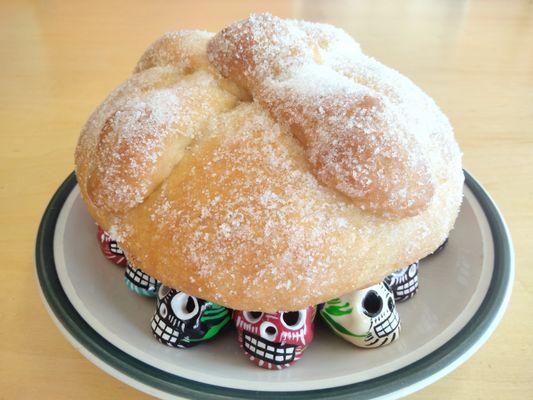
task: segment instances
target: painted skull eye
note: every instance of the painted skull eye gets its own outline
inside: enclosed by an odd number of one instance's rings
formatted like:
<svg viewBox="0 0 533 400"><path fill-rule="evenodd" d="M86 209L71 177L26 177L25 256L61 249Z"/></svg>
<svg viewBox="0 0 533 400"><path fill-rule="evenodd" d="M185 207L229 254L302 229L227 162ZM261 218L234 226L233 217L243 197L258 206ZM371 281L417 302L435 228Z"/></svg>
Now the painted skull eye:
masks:
<svg viewBox="0 0 533 400"><path fill-rule="evenodd" d="M179 292L172 298L171 303L172 310L174 313L180 320L185 321L190 319L194 317L198 312L199 307L197 299L182 292Z"/></svg>
<svg viewBox="0 0 533 400"><path fill-rule="evenodd" d="M163 303L161 303L159 309L160 315L164 318L166 318L168 311L166 305Z"/></svg>
<svg viewBox="0 0 533 400"><path fill-rule="evenodd" d="M251 323L256 323L262 318L263 314L262 312L252 311L245 311L244 310L243 315L248 322Z"/></svg>
<svg viewBox="0 0 533 400"><path fill-rule="evenodd" d="M278 330L274 324L270 322L263 322L260 327L260 335L261 337L270 341L275 341L277 336Z"/></svg>
<svg viewBox="0 0 533 400"><path fill-rule="evenodd" d="M301 328L305 321L305 314L306 314L305 310L300 310L302 311L283 312L281 316L281 321L284 326L289 329L294 330Z"/></svg>
<svg viewBox="0 0 533 400"><path fill-rule="evenodd" d="M388 301L388 307L391 312L394 311L395 306L394 303L393 299L391 296Z"/></svg>
<svg viewBox="0 0 533 400"><path fill-rule="evenodd" d="M376 291L372 290L365 295L362 303L363 311L366 315L372 318L376 316L381 312L383 305L383 301Z"/></svg>
<svg viewBox="0 0 533 400"><path fill-rule="evenodd" d="M417 268L417 263L411 264L408 270L408 275L411 279L412 278L415 276Z"/></svg>

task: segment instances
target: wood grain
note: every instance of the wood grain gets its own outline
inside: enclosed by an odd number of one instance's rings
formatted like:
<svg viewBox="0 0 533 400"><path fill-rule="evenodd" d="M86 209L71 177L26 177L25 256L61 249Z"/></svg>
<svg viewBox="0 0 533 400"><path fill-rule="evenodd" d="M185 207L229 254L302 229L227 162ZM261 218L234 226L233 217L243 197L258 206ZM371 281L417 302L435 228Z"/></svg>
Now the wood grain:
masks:
<svg viewBox="0 0 533 400"><path fill-rule="evenodd" d="M440 381L408 398L415 399L496 399L531 398L533 391L533 353L531 342L533 327L533 271L530 266L533 253L533 3L529 1L409 1L399 2L303 1L194 1L186 2L97 0L92 2L26 1L0 5L0 253L3 275L0 315L0 399L42 398L47 399L139 399L147 397L104 373L82 357L56 329L41 303L34 276L33 252L37 226L49 198L73 167L73 151L80 128L93 108L128 75L146 46L163 32L184 28L201 28L213 31L254 11L269 11L277 15L332 23L345 29L361 43L366 52L406 74L433 96L450 118L463 151L465 167L484 184L498 204L506 218L514 239L517 271L513 296L503 321L488 343L465 364Z"/></svg>

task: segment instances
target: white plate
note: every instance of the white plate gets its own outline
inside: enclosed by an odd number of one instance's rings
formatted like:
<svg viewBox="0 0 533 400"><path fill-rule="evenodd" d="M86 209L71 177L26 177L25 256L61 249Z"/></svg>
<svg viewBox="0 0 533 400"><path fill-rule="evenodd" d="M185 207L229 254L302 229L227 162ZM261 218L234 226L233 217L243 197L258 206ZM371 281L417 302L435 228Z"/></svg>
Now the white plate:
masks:
<svg viewBox="0 0 533 400"><path fill-rule="evenodd" d="M207 398L277 396L282 392L287 396L300 398L358 396L363 398L398 397L417 390L441 377L466 360L488 337L500 320L510 295L513 273L513 256L510 238L502 218L488 196L472 177L466 174L465 199L458 220L442 253L420 261L420 290L414 298L397 306L403 324L399 340L386 347L370 350L356 348L334 335L323 325L318 322L315 339L297 364L286 370L273 372L256 368L242 355L233 330L229 329L214 341L191 349L177 350L159 344L152 336L149 323L155 307L154 300L140 297L128 290L123 281L124 270L113 265L101 255L96 238L96 227L86 210L72 174L58 190L44 216L39 232L36 254L40 283L51 313L72 342L90 359L120 379L146 392L163 397L176 395Z"/></svg>

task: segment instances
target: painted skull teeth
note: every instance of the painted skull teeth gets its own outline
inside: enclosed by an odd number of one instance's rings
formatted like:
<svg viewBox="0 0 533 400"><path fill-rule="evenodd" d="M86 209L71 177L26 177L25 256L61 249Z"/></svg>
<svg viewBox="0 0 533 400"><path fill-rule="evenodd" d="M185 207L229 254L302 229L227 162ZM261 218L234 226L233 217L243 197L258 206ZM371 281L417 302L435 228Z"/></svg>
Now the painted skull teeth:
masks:
<svg viewBox="0 0 533 400"><path fill-rule="evenodd" d="M375 333L378 338L382 338L387 336L394 332L399 327L400 323L399 315L396 313L392 313L390 318L387 319L382 322L374 327Z"/></svg>
<svg viewBox="0 0 533 400"><path fill-rule="evenodd" d="M398 285L395 289L394 293L396 301L404 301L414 296L415 295L419 285L418 281L418 277L414 277L416 278L412 279L404 284Z"/></svg>
<svg viewBox="0 0 533 400"><path fill-rule="evenodd" d="M180 341L183 337L183 333L185 326L184 322L177 321L177 318L175 318L176 322L176 328L170 327L172 326L166 324L164 319L163 319L156 313L153 318L151 323L151 327L155 337L163 344L173 347L184 348L186 347Z"/></svg>
<svg viewBox="0 0 533 400"><path fill-rule="evenodd" d="M393 293L396 302L403 302L413 297L416 293L419 287L418 272L418 261L389 275L385 278L384 282L390 289Z"/></svg>
<svg viewBox="0 0 533 400"><path fill-rule="evenodd" d="M245 350L248 354L260 360L272 363L274 365L278 365L287 364L295 360L296 355L300 352L297 351L297 346L291 345L283 345L263 339L259 336L244 332L242 333L242 343Z"/></svg>
<svg viewBox="0 0 533 400"><path fill-rule="evenodd" d="M125 282L129 288L138 294L150 297L156 296L160 283L159 281L147 274L142 271L141 269L135 268L128 263L126 267L124 278Z"/></svg>
<svg viewBox="0 0 533 400"><path fill-rule="evenodd" d="M151 290L155 290L157 284L157 280L145 273L140 269L136 269L130 266L126 270L126 277L133 283L145 289Z"/></svg>
<svg viewBox="0 0 533 400"><path fill-rule="evenodd" d="M111 241L109 245L110 251L114 254L123 256L124 254L123 250L121 249L115 241Z"/></svg>

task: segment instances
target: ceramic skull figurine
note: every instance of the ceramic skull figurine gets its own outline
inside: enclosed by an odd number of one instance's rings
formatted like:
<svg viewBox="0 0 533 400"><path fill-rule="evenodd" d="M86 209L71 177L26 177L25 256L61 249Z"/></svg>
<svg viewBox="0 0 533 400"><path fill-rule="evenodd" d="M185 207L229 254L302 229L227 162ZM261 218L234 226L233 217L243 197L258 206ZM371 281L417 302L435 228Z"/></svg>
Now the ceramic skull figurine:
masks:
<svg viewBox="0 0 533 400"><path fill-rule="evenodd" d="M397 339L400 331L400 320L397 312L393 295L385 283L380 284L339 297L326 302L320 312L321 316L336 334L357 346L366 348L377 347L390 343Z"/></svg>
<svg viewBox="0 0 533 400"><path fill-rule="evenodd" d="M127 262L126 257L122 249L118 246L117 242L110 237L109 234L99 227L97 235L100 245L102 252L107 259L120 266L126 266Z"/></svg>
<svg viewBox="0 0 533 400"><path fill-rule="evenodd" d="M248 358L260 367L271 369L281 369L289 366L300 359L306 347L313 339L315 307L311 306L305 309L298 311L270 313L243 311L235 311L233 316L238 334L238 340Z"/></svg>
<svg viewBox="0 0 533 400"><path fill-rule="evenodd" d="M128 261L125 271L124 280L129 289L140 295L150 297L155 297L159 288L160 282L154 278L149 275L145 273L140 269L133 267Z"/></svg>
<svg viewBox="0 0 533 400"><path fill-rule="evenodd" d="M399 270L387 276L384 281L392 291L396 302L402 302L409 299L415 295L419 287L418 276L418 261L406 267Z"/></svg>
<svg viewBox="0 0 533 400"><path fill-rule="evenodd" d="M232 320L228 308L189 295L185 293L162 285L158 292L156 309L151 322L152 331L156 338L162 343L172 347L187 348L213 338Z"/></svg>

